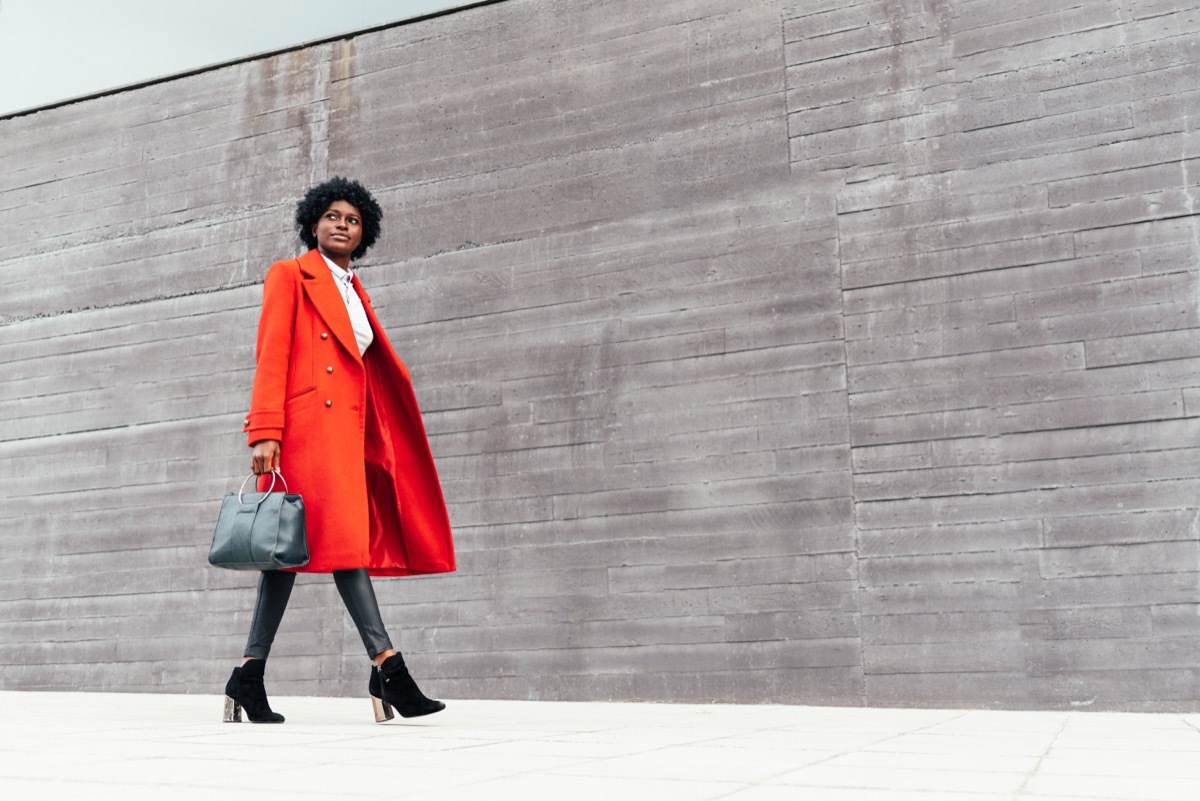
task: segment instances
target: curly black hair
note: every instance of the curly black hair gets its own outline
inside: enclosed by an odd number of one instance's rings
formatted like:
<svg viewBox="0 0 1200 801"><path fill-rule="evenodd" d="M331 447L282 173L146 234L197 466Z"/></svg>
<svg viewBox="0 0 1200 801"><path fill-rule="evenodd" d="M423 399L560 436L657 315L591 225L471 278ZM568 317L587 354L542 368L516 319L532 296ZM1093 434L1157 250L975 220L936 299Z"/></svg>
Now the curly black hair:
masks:
<svg viewBox="0 0 1200 801"><path fill-rule="evenodd" d="M337 176L310 189L296 207L295 225L301 239L308 248L315 249L318 243L312 232L313 226L333 203L340 200L350 203L358 209L362 217L362 238L359 245L350 256L352 260L361 258L376 241L381 231L382 210L369 191L356 181Z"/></svg>

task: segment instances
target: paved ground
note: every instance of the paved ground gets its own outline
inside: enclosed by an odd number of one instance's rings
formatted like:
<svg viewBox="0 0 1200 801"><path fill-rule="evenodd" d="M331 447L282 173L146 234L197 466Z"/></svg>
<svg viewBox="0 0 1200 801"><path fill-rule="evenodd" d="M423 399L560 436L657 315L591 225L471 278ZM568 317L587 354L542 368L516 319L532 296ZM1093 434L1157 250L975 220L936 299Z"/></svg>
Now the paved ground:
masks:
<svg viewBox="0 0 1200 801"><path fill-rule="evenodd" d="M220 724L221 696L13 693L0 693L0 798L25 799L290 799L386 796L444 801L591 801L688 801L704 799L747 801L899 800L940 801L1012 801L1019 799L1200 799L1200 715L910 710L763 706L708 706L490 701L450 701L446 712L419 720L374 724L367 699L279 697L272 705L289 719L280 725Z"/></svg>

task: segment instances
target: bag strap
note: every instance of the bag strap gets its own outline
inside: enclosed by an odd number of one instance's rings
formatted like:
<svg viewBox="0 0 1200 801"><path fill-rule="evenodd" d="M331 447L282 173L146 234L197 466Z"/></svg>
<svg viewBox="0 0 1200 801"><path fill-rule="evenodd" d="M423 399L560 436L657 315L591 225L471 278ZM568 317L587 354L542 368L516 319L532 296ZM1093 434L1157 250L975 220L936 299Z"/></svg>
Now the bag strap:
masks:
<svg viewBox="0 0 1200 801"><path fill-rule="evenodd" d="M266 499L267 495L272 492L276 482L276 475L283 482L284 492L287 493L288 489L286 481L279 470L271 470L272 477L270 486L260 499L255 505L261 505ZM244 505L243 497L243 493L246 482L255 477L255 473L251 473L243 481L239 488L238 497L239 503Z"/></svg>

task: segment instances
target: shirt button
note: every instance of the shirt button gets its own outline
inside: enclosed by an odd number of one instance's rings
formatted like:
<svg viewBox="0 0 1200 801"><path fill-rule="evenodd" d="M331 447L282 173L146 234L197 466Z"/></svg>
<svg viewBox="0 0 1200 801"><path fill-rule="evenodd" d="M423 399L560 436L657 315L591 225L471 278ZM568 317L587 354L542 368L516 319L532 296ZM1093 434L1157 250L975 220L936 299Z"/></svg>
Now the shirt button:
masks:
<svg viewBox="0 0 1200 801"><path fill-rule="evenodd" d="M333 404L332 400L325 400L325 405L327 408L332 406Z"/></svg>
<svg viewBox="0 0 1200 801"><path fill-rule="evenodd" d="M322 340L327 340L328 338L328 333L324 332L322 332L320 336Z"/></svg>
<svg viewBox="0 0 1200 801"><path fill-rule="evenodd" d="M327 366L326 371L328 372L327 373L331 374L335 371L334 370L333 366Z"/></svg>

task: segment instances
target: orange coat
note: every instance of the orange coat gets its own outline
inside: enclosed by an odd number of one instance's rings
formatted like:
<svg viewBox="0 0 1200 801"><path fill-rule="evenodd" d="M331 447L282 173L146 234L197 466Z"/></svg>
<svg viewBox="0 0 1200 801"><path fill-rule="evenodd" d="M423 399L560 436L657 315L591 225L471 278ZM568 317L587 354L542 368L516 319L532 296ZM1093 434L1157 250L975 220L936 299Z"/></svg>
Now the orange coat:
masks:
<svg viewBox="0 0 1200 801"><path fill-rule="evenodd" d="M448 515L408 371L394 352L357 278L353 279L375 336L364 356L360 356L343 298L320 252L313 250L294 260L275 263L266 276L256 350L256 368L250 409L244 428L250 444L270 438L281 441L281 472L290 491L304 496L310 561L300 572L317 572L366 567L373 576L396 576L451 572L456 567Z"/></svg>

